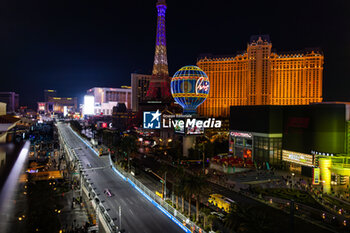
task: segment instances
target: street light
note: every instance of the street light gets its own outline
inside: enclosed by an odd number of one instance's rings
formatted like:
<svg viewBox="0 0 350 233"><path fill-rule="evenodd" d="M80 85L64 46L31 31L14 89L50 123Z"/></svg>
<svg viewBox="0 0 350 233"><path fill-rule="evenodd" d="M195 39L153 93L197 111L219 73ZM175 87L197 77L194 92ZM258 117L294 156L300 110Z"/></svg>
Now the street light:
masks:
<svg viewBox="0 0 350 233"><path fill-rule="evenodd" d="M164 196L164 201L166 198L166 188L167 190L166 185L166 180L167 170L165 173L165 182L164 187L165 185Z"/></svg>

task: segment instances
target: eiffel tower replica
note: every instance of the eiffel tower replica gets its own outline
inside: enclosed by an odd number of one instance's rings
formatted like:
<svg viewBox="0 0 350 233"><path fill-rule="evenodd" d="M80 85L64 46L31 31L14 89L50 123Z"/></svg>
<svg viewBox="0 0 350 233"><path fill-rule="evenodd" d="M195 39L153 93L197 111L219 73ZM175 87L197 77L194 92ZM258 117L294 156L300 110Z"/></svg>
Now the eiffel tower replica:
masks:
<svg viewBox="0 0 350 233"><path fill-rule="evenodd" d="M142 111L158 110L163 111L169 109L174 102L170 90L170 85L171 79L169 76L167 55L166 40L166 33L165 18L167 6L165 0L158 0L156 5L157 11L157 25L156 40L154 60L152 75L149 84L148 90L146 95L145 100L140 106Z"/></svg>

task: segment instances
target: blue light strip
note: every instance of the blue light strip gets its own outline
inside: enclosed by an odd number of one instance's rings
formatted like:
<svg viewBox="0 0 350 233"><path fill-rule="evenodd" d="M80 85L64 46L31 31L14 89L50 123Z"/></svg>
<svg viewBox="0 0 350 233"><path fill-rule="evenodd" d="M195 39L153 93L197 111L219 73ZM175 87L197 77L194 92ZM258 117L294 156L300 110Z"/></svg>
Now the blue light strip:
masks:
<svg viewBox="0 0 350 233"><path fill-rule="evenodd" d="M80 137L80 135L79 135L72 129L71 128L70 126L69 126L73 133L84 143L94 152L97 157L99 157L98 151L97 153L85 140Z"/></svg>
<svg viewBox="0 0 350 233"><path fill-rule="evenodd" d="M183 230L187 233L192 233L191 230L190 230L186 227L177 219L167 211L160 205L156 202L150 197L146 194L137 186L128 178L127 178L123 175L111 164L112 165L112 169L123 179L126 181L127 181L149 201L160 210L175 223ZM91 148L91 146L86 143L84 139L83 139L75 132L71 129L76 136L82 141L93 151L94 151L97 156L98 156L97 152Z"/></svg>
<svg viewBox="0 0 350 233"><path fill-rule="evenodd" d="M112 165L112 169L123 179L126 181L127 181L127 178L123 175Z"/></svg>
<svg viewBox="0 0 350 233"><path fill-rule="evenodd" d="M160 205L152 199L146 194L138 187L129 179L128 178L128 182L137 190L148 200L160 210L168 217L174 222L183 230L187 233L191 233L191 230L190 230L186 227L177 219L167 211Z"/></svg>

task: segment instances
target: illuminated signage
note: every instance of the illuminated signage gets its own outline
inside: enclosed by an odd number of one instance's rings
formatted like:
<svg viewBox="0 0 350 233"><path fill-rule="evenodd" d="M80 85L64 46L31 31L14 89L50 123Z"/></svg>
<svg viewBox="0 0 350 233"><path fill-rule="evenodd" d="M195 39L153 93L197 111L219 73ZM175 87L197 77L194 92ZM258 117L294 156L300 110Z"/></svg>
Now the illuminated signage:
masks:
<svg viewBox="0 0 350 233"><path fill-rule="evenodd" d="M38 110L41 111L45 111L46 107L46 104L44 103L38 103Z"/></svg>
<svg viewBox="0 0 350 233"><path fill-rule="evenodd" d="M185 66L176 72L173 77L170 84L170 88L172 95L174 99L178 104L182 106L184 114L195 114L198 106L203 103L209 94L210 86L209 78L208 77L203 70L196 66Z"/></svg>
<svg viewBox="0 0 350 233"><path fill-rule="evenodd" d="M65 118L68 114L68 110L67 106L64 106L64 116Z"/></svg>
<svg viewBox="0 0 350 233"><path fill-rule="evenodd" d="M241 137L248 138L252 138L252 134L251 133L247 133L239 132L232 131L231 133L230 131L230 135L233 137Z"/></svg>
<svg viewBox="0 0 350 233"><path fill-rule="evenodd" d="M334 156L334 154L333 153L329 153L314 151L312 149L311 154L315 155L326 156Z"/></svg>
<svg viewBox="0 0 350 233"><path fill-rule="evenodd" d="M313 184L316 185L320 183L320 168L313 168Z"/></svg>
<svg viewBox="0 0 350 233"><path fill-rule="evenodd" d="M179 124L178 121L182 121L183 120L175 119L176 122L177 120L177 122L174 127L175 133L180 133L184 134L185 133L185 129L184 124Z"/></svg>
<svg viewBox="0 0 350 233"><path fill-rule="evenodd" d="M174 128L176 133L185 133L185 128L187 134L202 134L206 128L221 128L223 122L214 118L200 119L194 118L190 115L163 115L158 110L155 112L143 112L143 128L148 129L158 129L163 128L165 129ZM163 120L161 122L161 115Z"/></svg>
<svg viewBox="0 0 350 233"><path fill-rule="evenodd" d="M306 166L308 166L312 167L313 165L314 159L313 155L296 152L292 151L284 150L282 152L282 160Z"/></svg>
<svg viewBox="0 0 350 233"><path fill-rule="evenodd" d="M199 93L199 91L204 90L206 92L210 91L209 90L209 82L205 80L205 78L203 77L199 77L201 78L198 78L196 82L196 86L195 91L196 89L196 95L200 94Z"/></svg>
<svg viewBox="0 0 350 233"><path fill-rule="evenodd" d="M148 129L160 129L161 125L160 124L160 118L161 114L158 109L156 112L144 112L143 115L143 128Z"/></svg>
<svg viewBox="0 0 350 233"><path fill-rule="evenodd" d="M201 119L192 118L182 119L184 120L170 119L164 119L163 117L163 128L169 128L174 127L174 128L178 127L183 128L181 127L192 128L196 128L194 127L201 128L221 128L222 123L221 120L217 120L214 118L209 118L205 120Z"/></svg>
<svg viewBox="0 0 350 233"><path fill-rule="evenodd" d="M86 115L94 115L94 96L91 96L88 95L84 96L84 101L83 114Z"/></svg>

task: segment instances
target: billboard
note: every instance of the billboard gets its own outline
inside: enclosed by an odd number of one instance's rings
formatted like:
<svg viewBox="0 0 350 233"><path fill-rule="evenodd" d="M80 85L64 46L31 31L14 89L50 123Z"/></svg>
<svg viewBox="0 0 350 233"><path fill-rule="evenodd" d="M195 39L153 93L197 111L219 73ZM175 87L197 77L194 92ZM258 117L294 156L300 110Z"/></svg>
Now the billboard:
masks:
<svg viewBox="0 0 350 233"><path fill-rule="evenodd" d="M176 119L175 118L175 123L174 127L175 133L177 133L184 134L185 132L185 126L184 124L180 124L179 122L184 120Z"/></svg>
<svg viewBox="0 0 350 233"><path fill-rule="evenodd" d="M302 165L312 167L314 164L314 156L310 154L306 154L293 151L283 150L282 151L282 160L285 161L294 163Z"/></svg>
<svg viewBox="0 0 350 233"><path fill-rule="evenodd" d="M85 97L84 95L84 100L83 115L94 115L94 96L92 96L86 95Z"/></svg>
<svg viewBox="0 0 350 233"><path fill-rule="evenodd" d="M193 126L186 127L186 134L191 135L200 135L204 133L204 126L199 126L199 127L195 125Z"/></svg>
<svg viewBox="0 0 350 233"><path fill-rule="evenodd" d="M68 110L67 106L64 106L64 116L65 118L68 114Z"/></svg>
<svg viewBox="0 0 350 233"><path fill-rule="evenodd" d="M313 184L316 185L320 183L320 168L313 168Z"/></svg>

